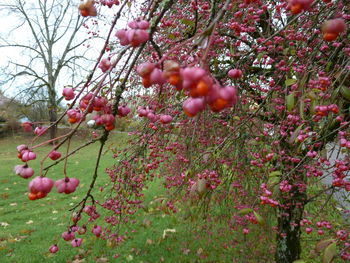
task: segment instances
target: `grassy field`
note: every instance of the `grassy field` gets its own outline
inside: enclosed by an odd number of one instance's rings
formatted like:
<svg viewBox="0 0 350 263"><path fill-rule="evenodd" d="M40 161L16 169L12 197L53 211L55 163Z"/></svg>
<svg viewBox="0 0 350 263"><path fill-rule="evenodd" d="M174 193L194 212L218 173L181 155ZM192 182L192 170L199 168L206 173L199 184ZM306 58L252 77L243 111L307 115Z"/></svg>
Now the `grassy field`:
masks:
<svg viewBox="0 0 350 263"><path fill-rule="evenodd" d="M78 203L84 195L91 178L98 147L98 143L91 145L68 160L68 176L79 178L81 182L76 192L70 195L58 194L53 190L46 198L32 202L28 200L26 194L28 181L13 174L13 167L20 163L16 156L16 148L18 144L26 143L26 139L22 137L8 137L0 141L0 262L87 262L198 262L235 262L239 263L258 262L273 262L274 238L265 227L255 226L250 227L251 231L248 236L243 236L240 232L230 231L224 220L219 219L229 215L226 204L216 206L209 219L201 215L196 208L186 209L186 206L179 206L179 212L175 214L167 214L158 210L156 205L152 200L164 194L159 180L151 183L145 191L145 204L152 209L146 211L140 211L134 216L139 224L126 226L120 231L129 233L129 238L121 246L113 247L107 242L97 238L90 233L92 225L88 227L88 233L83 236L84 241L80 248L73 248L60 237L61 233L65 231L70 219L70 213L68 209ZM93 194L98 199L103 197L98 189L110 181L104 170L115 162L110 151L104 153L101 165L97 185ZM109 141L107 147L124 146L127 134L116 134ZM308 255L308 239L314 239L318 236L306 236L304 243L306 262L320 262L318 257ZM50 169L49 177L55 180L62 178L62 164ZM48 252L49 245L56 243L59 247L59 252L53 255ZM45 146L36 151L40 157L51 148ZM38 161L32 161L33 168L38 172ZM73 148L81 143L81 139L75 138ZM102 216L96 223L100 224L103 220ZM337 219L339 215L329 215Z"/></svg>

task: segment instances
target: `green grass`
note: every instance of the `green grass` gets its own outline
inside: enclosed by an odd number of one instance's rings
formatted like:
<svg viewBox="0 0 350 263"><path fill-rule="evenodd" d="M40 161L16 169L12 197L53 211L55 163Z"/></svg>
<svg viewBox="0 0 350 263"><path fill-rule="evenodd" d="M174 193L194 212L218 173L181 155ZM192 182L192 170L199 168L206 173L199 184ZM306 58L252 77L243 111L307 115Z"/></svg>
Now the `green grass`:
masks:
<svg viewBox="0 0 350 263"><path fill-rule="evenodd" d="M159 179L150 183L145 190L145 204L148 209L141 210L133 216L137 223L124 226L120 230L122 234L127 231L128 239L118 247L111 247L109 243L92 235L91 231L92 223L88 227L88 231L83 237L84 241L80 248L73 248L60 237L61 233L65 231L70 221L70 214L69 209L79 202L84 195L90 182L98 149L98 143L89 146L68 160L68 176L79 178L81 182L76 192L69 195L55 193L54 189L46 198L34 201L28 201L26 194L28 181L17 176L12 171L14 166L20 163L16 156L16 145L28 142L22 137L9 137L0 140L0 223L0 262L99 262L144 262L235 262L239 263L258 262L273 262L275 236L269 227L256 225L249 226L251 232L245 237L235 227L234 222L230 228L226 223L233 213L233 204L215 204L209 217L199 211L199 206L189 206L187 201L177 205L179 211L175 214L163 212L161 203L154 201L157 197L166 195ZM112 157L111 151L106 150L102 159L97 182L93 195L97 199L102 199L104 192L99 192L99 187L108 183L109 179L104 169L111 166L116 161ZM303 246L304 250L303 258L309 263L320 262L319 257L308 253L313 247L314 243L319 237L315 234L304 236ZM113 147L125 147L127 134L115 134L108 142L106 149ZM56 180L63 177L63 164L59 164L50 170L48 177ZM341 223L339 214L328 212L326 208L322 217L329 218ZM56 243L59 245L59 252L54 255L48 253L49 246ZM35 150L39 157L48 151L51 147L46 146ZM267 226L273 224L273 216L268 217L272 210L267 208ZM71 148L77 147L83 140L76 137ZM311 213L321 205L321 201L308 208ZM38 171L38 160L29 162ZM103 225L103 215L95 223ZM118 255L117 259L112 256Z"/></svg>

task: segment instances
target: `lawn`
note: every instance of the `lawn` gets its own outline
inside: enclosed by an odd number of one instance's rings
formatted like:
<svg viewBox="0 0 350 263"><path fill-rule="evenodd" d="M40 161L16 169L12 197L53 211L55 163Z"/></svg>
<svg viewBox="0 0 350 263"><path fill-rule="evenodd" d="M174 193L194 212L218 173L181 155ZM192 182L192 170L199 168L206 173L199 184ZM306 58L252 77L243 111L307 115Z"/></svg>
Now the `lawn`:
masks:
<svg viewBox="0 0 350 263"><path fill-rule="evenodd" d="M0 262L141 262L235 262L239 263L254 262L273 262L274 244L274 236L267 226L254 225L250 227L251 232L247 236L243 236L234 226L228 228L226 219L232 215L233 209L225 204L218 204L214 206L210 217L200 212L200 208L195 206L189 207L185 204L180 205L176 214L166 213L160 209L160 204L155 201L159 197L165 194L159 179L149 184L145 190L145 204L149 209L140 211L135 216L136 224L124 226L121 230L122 233L127 232L129 237L122 245L115 247L108 242L97 238L91 234L92 223L88 227L88 231L83 237L84 241L80 248L72 248L69 243L60 238L61 233L66 231L71 215L68 210L79 202L84 195L91 178L98 147L97 143L89 146L68 160L68 176L79 178L81 182L76 192L69 195L55 193L54 189L46 198L34 201L29 201L26 195L28 181L17 176L13 172L13 167L21 162L16 157L16 148L18 144L26 143L28 139L19 136L0 139L0 183ZM127 134L120 133L112 136L109 140L101 162L97 184L93 193L95 198L101 199L104 193L98 189L110 181L104 169L111 166L115 161L109 148L114 147L125 147ZM308 240L318 239L316 235L305 236L304 246L306 262L320 262L319 257L308 253L313 248L308 245ZM63 177L62 170L63 165L60 164L50 170L48 177L56 180ZM59 252L53 255L48 252L49 245L56 243L59 247ZM39 157L44 155L50 148L46 146L36 150ZM76 137L71 148L77 147L83 140ZM325 216L336 218L340 223L340 216L330 213ZM38 171L38 161L33 161L29 163ZM103 215L95 222L102 225ZM267 217L267 224L273 224Z"/></svg>

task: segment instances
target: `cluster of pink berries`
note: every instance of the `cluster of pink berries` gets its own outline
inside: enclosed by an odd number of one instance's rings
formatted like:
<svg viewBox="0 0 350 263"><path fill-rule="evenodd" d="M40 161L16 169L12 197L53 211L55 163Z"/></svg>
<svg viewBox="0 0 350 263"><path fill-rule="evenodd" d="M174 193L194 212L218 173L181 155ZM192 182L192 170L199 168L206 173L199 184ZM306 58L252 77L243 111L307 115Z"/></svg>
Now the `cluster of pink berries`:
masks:
<svg viewBox="0 0 350 263"><path fill-rule="evenodd" d="M116 37L120 40L120 44L123 46L130 45L133 47L137 47L142 44L148 41L149 37L149 34L147 30L149 27L149 22L145 20L136 20L128 22L128 27L131 29L122 29L117 31L116 33Z"/></svg>
<svg viewBox="0 0 350 263"><path fill-rule="evenodd" d="M31 160L35 160L36 158L36 154L27 147L29 146L24 145L20 145L18 146L17 147L18 155L17 155L19 159L20 159L24 162L27 162Z"/></svg>
<svg viewBox="0 0 350 263"><path fill-rule="evenodd" d="M121 3L117 0L100 0L101 5L106 6L108 6L110 8L114 5L118 5Z"/></svg>
<svg viewBox="0 0 350 263"><path fill-rule="evenodd" d="M231 86L225 86L223 87L216 81L203 69L199 67L192 67L180 68L180 65L174 61L168 60L164 62L164 71L158 69L154 63L146 62L138 66L137 72L142 78L143 86L147 88L155 84L163 85L167 82L172 85L178 90L184 89L189 98L183 102L183 108L186 115L193 117L199 112L205 109L207 103L213 112L219 112L226 108L230 107L237 102L237 93L235 88ZM236 78L240 78L243 73L239 70L230 71L230 75Z"/></svg>
<svg viewBox="0 0 350 263"><path fill-rule="evenodd" d="M350 149L350 141L349 141L345 138L346 134L345 132L341 131L339 132L340 142L340 146L343 147L347 147L345 148Z"/></svg>
<svg viewBox="0 0 350 263"><path fill-rule="evenodd" d="M335 114L338 114L339 112L338 106L334 104L332 104L327 106L325 105L321 106L317 106L314 108L315 114L313 121L317 122L322 119L322 117L326 116L331 112ZM337 118L338 121L341 121L341 119Z"/></svg>
<svg viewBox="0 0 350 263"><path fill-rule="evenodd" d="M263 193L262 194L260 197L260 204L264 205L265 204L272 206L270 207L275 207L279 205L280 204L276 201L270 198L272 196L272 192L267 189L267 186L264 182L260 187ZM286 190L289 188L286 184L282 184L283 189Z"/></svg>
<svg viewBox="0 0 350 263"><path fill-rule="evenodd" d="M137 111L139 117L146 117L150 122L154 123L158 121L158 120L163 124L167 124L171 122L173 118L172 117L172 116L166 114L162 114L158 115L154 113L154 111L148 108L143 107L139 107Z"/></svg>
<svg viewBox="0 0 350 263"><path fill-rule="evenodd" d="M96 211L96 207L95 206L87 205L89 206L85 206L83 210L90 218L89 219L90 222L92 222L99 218L100 216L100 214Z"/></svg>
<svg viewBox="0 0 350 263"><path fill-rule="evenodd" d="M67 110L68 122L72 124L79 122L83 117L83 112L86 111L91 114L94 110L99 113L93 117L94 122L93 126L104 126L107 131L114 129L115 116L112 113L112 107L108 104L108 100L104 97L96 96L92 93L88 93L82 97L79 103L79 108ZM118 116L124 117L128 115L131 110L126 105L118 106ZM72 88L64 88L63 94L67 100L69 100L75 97L74 92ZM110 65L109 59L103 59L100 64L100 68L105 72L109 69Z"/></svg>

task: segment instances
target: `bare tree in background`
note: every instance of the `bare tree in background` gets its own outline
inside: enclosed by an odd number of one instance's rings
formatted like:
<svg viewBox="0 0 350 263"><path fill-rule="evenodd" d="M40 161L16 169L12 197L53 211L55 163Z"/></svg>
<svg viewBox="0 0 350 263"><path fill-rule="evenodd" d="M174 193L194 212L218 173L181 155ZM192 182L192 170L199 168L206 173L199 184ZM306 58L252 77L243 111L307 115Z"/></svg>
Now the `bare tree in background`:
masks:
<svg viewBox="0 0 350 263"><path fill-rule="evenodd" d="M48 108L48 115L50 123L54 123L57 119L57 112L60 101L57 91L59 79L64 79L63 85L76 85L73 75L82 76L83 67L79 67L86 59L82 51L78 55L78 49L87 40L86 36L80 37L79 32L84 22L78 13L76 3L71 0L35 0L28 2L21 0L10 0L8 4L2 5L2 12L7 12L7 16L17 20L12 29L6 36L0 36L0 47L5 48L18 49L19 58L11 58L6 69L6 80L3 82L12 88L16 88L14 94L28 105L32 105L36 103L46 103ZM54 126L50 131L50 137L55 138L58 126ZM23 37L17 40L18 36L23 32Z"/></svg>

